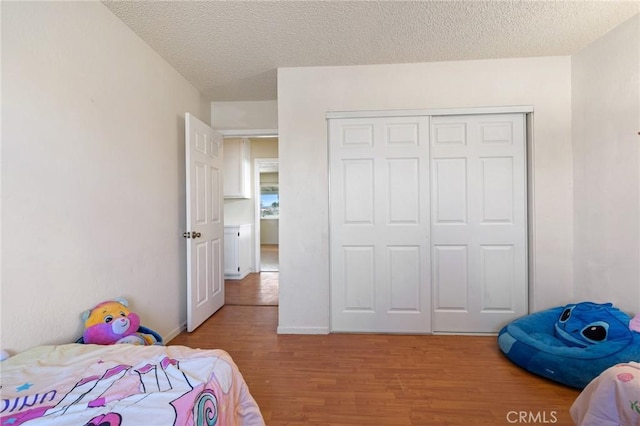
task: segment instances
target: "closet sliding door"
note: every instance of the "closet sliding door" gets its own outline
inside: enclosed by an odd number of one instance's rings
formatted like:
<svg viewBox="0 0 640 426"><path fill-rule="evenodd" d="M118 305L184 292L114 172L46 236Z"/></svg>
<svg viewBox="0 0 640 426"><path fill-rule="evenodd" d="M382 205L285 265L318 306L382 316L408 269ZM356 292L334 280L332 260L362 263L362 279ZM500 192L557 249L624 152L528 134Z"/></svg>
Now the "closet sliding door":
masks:
<svg viewBox="0 0 640 426"><path fill-rule="evenodd" d="M436 115L338 118L329 119L331 330L344 332L465 333L495 333L506 323L527 313L527 237L525 114Z"/></svg>
<svg viewBox="0 0 640 426"><path fill-rule="evenodd" d="M430 266L429 243L429 117L390 117L384 118L329 119L330 157L330 221L331 321L332 331L365 332L402 332L423 333L431 331Z"/></svg>
<svg viewBox="0 0 640 426"><path fill-rule="evenodd" d="M524 114L481 114L477 115L431 117L431 207L431 238L433 305L433 332L479 332L494 333L511 320L527 314L527 218L525 120Z"/></svg>

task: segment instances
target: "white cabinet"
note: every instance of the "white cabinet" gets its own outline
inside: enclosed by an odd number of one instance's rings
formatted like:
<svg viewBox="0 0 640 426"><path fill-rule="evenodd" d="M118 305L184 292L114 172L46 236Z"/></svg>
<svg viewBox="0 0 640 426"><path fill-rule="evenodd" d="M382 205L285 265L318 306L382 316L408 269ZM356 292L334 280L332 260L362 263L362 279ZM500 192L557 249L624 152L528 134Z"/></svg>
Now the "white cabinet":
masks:
<svg viewBox="0 0 640 426"><path fill-rule="evenodd" d="M250 198L250 141L245 138L240 139L235 138L224 140L224 198Z"/></svg>
<svg viewBox="0 0 640 426"><path fill-rule="evenodd" d="M246 225L228 226L224 226L224 269L225 279L241 279L251 272L251 244L252 224L244 224Z"/></svg>

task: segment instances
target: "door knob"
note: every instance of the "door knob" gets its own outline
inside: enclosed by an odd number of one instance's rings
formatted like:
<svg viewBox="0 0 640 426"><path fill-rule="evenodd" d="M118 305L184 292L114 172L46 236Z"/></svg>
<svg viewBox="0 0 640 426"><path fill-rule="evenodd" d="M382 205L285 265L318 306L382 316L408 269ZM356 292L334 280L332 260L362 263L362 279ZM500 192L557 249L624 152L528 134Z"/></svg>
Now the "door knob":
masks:
<svg viewBox="0 0 640 426"><path fill-rule="evenodd" d="M193 238L197 238L201 237L201 233L199 232L193 232L192 234Z"/></svg>

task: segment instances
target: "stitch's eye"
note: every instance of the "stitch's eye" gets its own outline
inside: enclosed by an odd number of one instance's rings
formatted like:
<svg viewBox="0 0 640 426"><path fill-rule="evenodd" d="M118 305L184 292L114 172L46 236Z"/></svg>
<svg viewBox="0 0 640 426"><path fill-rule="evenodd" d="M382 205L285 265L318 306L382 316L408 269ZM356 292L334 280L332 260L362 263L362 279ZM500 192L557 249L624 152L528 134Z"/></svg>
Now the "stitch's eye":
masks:
<svg viewBox="0 0 640 426"><path fill-rule="evenodd" d="M113 316L111 315L107 315L106 317L105 315L104 322L107 323L108 323L112 321L113 320Z"/></svg>
<svg viewBox="0 0 640 426"><path fill-rule="evenodd" d="M571 313L573 308L566 308L561 315L559 321L563 323L567 321L571 316Z"/></svg>
<svg viewBox="0 0 640 426"><path fill-rule="evenodd" d="M120 316L125 317L126 317L126 315L122 310L120 313Z"/></svg>
<svg viewBox="0 0 640 426"><path fill-rule="evenodd" d="M581 333L586 339L595 343L605 341L607 337L608 328L608 324L603 322L595 322L582 329Z"/></svg>

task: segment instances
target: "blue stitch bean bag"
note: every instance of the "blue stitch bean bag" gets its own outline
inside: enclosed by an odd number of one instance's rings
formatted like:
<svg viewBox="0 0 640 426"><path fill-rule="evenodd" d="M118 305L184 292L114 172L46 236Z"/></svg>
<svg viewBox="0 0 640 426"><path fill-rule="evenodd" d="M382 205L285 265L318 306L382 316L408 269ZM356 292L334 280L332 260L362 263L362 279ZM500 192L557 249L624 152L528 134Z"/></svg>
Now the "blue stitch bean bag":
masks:
<svg viewBox="0 0 640 426"><path fill-rule="evenodd" d="M499 332L498 343L501 350L512 362L530 372L575 388L582 389L592 380L605 370L615 364L632 361L640 362L640 332L630 329L631 317L610 304L598 304L590 302L584 302L554 308L531 314L511 322Z"/></svg>

